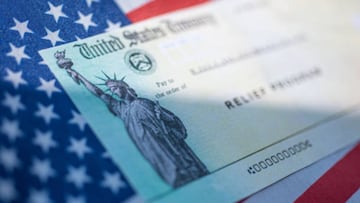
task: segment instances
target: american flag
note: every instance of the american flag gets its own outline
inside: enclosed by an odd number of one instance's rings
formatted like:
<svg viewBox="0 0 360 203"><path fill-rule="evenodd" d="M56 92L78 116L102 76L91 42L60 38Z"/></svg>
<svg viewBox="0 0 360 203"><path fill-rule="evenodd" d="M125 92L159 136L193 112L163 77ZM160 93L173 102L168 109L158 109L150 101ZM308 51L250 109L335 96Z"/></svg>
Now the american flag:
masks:
<svg viewBox="0 0 360 203"><path fill-rule="evenodd" d="M0 202L22 202L39 203L62 202L73 203L96 202L118 202L134 200L135 193L119 169L112 161L86 122L74 106L58 82L39 56L38 50L50 47L94 35L120 27L129 23L126 17L112 0L85 0L81 1L65 0L31 0L2 0L0 4Z"/></svg>
<svg viewBox="0 0 360 203"><path fill-rule="evenodd" d="M135 22L157 15L206 2L206 0L188 0L184 1L162 0L118 0L114 2L110 0L35 0L31 1L19 0L14 1L3 0L0 4L0 195L0 202L28 202L32 203L65 202L73 203L92 202L136 202L141 201L118 168L112 161L90 128L69 99L64 91L37 53L38 50L58 45L104 32L129 24L129 20ZM359 164L360 146L353 146L340 151L244 200L243 202L307 202L311 201L322 202L360 202L360 168Z"/></svg>

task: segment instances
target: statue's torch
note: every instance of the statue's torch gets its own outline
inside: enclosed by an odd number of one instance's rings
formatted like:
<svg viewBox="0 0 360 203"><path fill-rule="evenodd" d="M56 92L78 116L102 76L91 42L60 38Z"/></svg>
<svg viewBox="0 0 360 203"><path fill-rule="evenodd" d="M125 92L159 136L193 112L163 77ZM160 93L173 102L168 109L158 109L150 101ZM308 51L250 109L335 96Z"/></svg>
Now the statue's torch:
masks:
<svg viewBox="0 0 360 203"><path fill-rule="evenodd" d="M65 50L63 51L57 51L54 55L57 60L57 64L59 68L64 69L65 69L70 77L72 77L75 82L80 85L80 81L78 77L78 73L74 70L72 69L73 63L71 59L67 58L65 58Z"/></svg>

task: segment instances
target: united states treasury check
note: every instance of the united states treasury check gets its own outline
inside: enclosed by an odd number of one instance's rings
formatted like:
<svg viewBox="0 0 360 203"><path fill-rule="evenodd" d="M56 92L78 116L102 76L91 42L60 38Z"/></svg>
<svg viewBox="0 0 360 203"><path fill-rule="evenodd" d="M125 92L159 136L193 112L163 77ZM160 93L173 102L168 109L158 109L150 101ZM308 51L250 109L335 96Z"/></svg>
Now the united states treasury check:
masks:
<svg viewBox="0 0 360 203"><path fill-rule="evenodd" d="M291 4L279 0L229 1L207 4L149 20L108 33L41 51L41 55L82 114L132 184L146 200L156 202L227 202L241 199L275 182L331 153L360 139L360 91L356 91L360 84L360 61L358 57L359 37L360 31L350 19L354 6L345 4L341 7L336 7L338 1L331 1L336 15L316 17L319 13L315 8L308 9L306 15L302 14L305 6L298 1Z"/></svg>

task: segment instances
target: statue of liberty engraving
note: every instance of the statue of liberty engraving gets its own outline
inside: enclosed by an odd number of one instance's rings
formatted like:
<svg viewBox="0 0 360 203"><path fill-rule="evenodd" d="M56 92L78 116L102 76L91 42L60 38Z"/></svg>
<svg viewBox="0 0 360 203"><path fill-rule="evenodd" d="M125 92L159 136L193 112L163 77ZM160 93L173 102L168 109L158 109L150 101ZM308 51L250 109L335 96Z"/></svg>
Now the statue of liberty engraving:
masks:
<svg viewBox="0 0 360 203"><path fill-rule="evenodd" d="M55 53L58 66L66 70L68 74L77 84L82 85L95 96L103 101L111 113L122 120L124 123L128 134L145 159L147 160L162 179L171 186L175 188L196 179L209 173L206 167L194 153L185 141L188 132L180 119L170 111L159 105L159 103L148 99L139 97L133 88L132 88L122 79L111 78L103 72L105 78L100 78L104 83L100 85L106 86L107 90L103 90L89 81L79 73L72 68L73 64L72 60L65 57L65 51ZM108 90L111 94L106 93Z"/></svg>

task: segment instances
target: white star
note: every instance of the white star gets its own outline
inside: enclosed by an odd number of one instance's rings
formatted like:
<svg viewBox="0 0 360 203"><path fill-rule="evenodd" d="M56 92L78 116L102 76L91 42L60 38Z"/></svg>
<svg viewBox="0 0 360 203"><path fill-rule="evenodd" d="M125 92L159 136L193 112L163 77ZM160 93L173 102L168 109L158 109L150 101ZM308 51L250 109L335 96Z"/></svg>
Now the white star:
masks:
<svg viewBox="0 0 360 203"><path fill-rule="evenodd" d="M60 17L65 17L63 18L69 17L63 13L62 10L63 5L55 6L51 3L49 1L48 4L50 8L46 13L46 14L51 15L54 17L56 23L57 23Z"/></svg>
<svg viewBox="0 0 360 203"><path fill-rule="evenodd" d="M37 145L46 153L53 147L57 147L57 143L52 139L52 133L49 131L44 133L38 130L35 131L36 137L34 139L33 143Z"/></svg>
<svg viewBox="0 0 360 203"><path fill-rule="evenodd" d="M79 159L83 159L86 153L91 153L92 151L92 149L87 146L86 143L86 138L84 138L80 140L75 140L74 138L70 138L71 145L69 146L67 150L74 153L78 156Z"/></svg>
<svg viewBox="0 0 360 203"><path fill-rule="evenodd" d="M85 15L80 12L78 12L79 18L75 23L77 23L81 25L85 28L86 31L88 31L89 27L92 26L97 26L91 19L93 14L91 14Z"/></svg>
<svg viewBox="0 0 360 203"><path fill-rule="evenodd" d="M73 116L71 120L68 122L71 124L76 124L82 132L83 130L84 132L85 126L87 124L84 118L78 113L72 110L72 114Z"/></svg>
<svg viewBox="0 0 360 203"><path fill-rule="evenodd" d="M13 202L14 198L15 200L17 196L17 194L13 181L9 179L4 179L0 178L0 201L3 202Z"/></svg>
<svg viewBox="0 0 360 203"><path fill-rule="evenodd" d="M47 191L45 190L33 190L35 189L31 190L30 195L28 201L30 203L51 203L52 201L49 197L49 195Z"/></svg>
<svg viewBox="0 0 360 203"><path fill-rule="evenodd" d="M120 174L116 172L112 174L107 172L104 173L104 178L101 184L103 187L108 188L115 194L118 193L119 189L126 186L124 182L120 179Z"/></svg>
<svg viewBox="0 0 360 203"><path fill-rule="evenodd" d="M81 189L84 185L85 184L91 181L91 179L86 173L86 168L84 167L75 168L71 166L68 169L68 173L66 177L66 180L71 183L72 183L79 189Z"/></svg>
<svg viewBox="0 0 360 203"><path fill-rule="evenodd" d="M43 65L47 66L46 62L44 60L40 60L42 61L39 61L39 65Z"/></svg>
<svg viewBox="0 0 360 203"><path fill-rule="evenodd" d="M93 2L99 2L99 0L86 0L87 6L90 7Z"/></svg>
<svg viewBox="0 0 360 203"><path fill-rule="evenodd" d="M80 196L77 197L73 196L68 196L67 199L66 203L84 203L86 202L84 197Z"/></svg>
<svg viewBox="0 0 360 203"><path fill-rule="evenodd" d="M5 93L5 98L2 103L2 104L10 109L13 114L15 114L20 110L24 110L25 108L25 106L21 103L21 99L20 95L12 96L11 94L7 93Z"/></svg>
<svg viewBox="0 0 360 203"><path fill-rule="evenodd" d="M11 172L16 168L20 167L20 162L17 155L15 150L13 149L0 148L0 162L7 171Z"/></svg>
<svg viewBox="0 0 360 203"><path fill-rule="evenodd" d="M15 121L11 121L5 118L6 119L3 119L0 130L1 130L2 133L6 135L11 142L15 141L15 140L23 135L19 127L19 125L18 121L14 120Z"/></svg>
<svg viewBox="0 0 360 203"><path fill-rule="evenodd" d="M33 31L28 28L28 22L30 21L25 21L21 22L14 18L15 26L14 26L9 29L17 31L20 34L21 38L24 38L25 33L33 33Z"/></svg>
<svg viewBox="0 0 360 203"><path fill-rule="evenodd" d="M79 37L75 35L76 41L78 41L82 39L82 38Z"/></svg>
<svg viewBox="0 0 360 203"><path fill-rule="evenodd" d="M60 88L59 90L55 85L55 79L54 79L47 81L40 77L40 79L41 85L36 89L39 90L40 90L45 92L50 99L52 95L52 93L56 92L60 92Z"/></svg>
<svg viewBox="0 0 360 203"><path fill-rule="evenodd" d="M41 182L45 183L51 177L55 176L55 172L51 166L49 160L43 160L43 161L38 159L34 159L33 162L32 166L30 170L32 174L36 175L40 180Z"/></svg>
<svg viewBox="0 0 360 203"><path fill-rule="evenodd" d="M6 69L7 75L5 78L5 80L10 81L13 85L15 89L16 89L22 84L26 85L27 83L22 77L22 71L14 72L13 73L10 69Z"/></svg>
<svg viewBox="0 0 360 203"><path fill-rule="evenodd" d="M50 124L51 120L54 119L59 119L59 117L53 110L54 106L52 105L50 105L46 107L43 105L39 103L38 105L38 109L40 109L36 112L35 113L36 116L43 118L46 124Z"/></svg>
<svg viewBox="0 0 360 203"><path fill-rule="evenodd" d="M20 47L16 47L16 46L10 43L9 46L10 44L11 51L6 55L9 56L14 57L18 65L19 65L22 59L30 59L30 57L24 52L25 50L25 46Z"/></svg>
<svg viewBox="0 0 360 203"><path fill-rule="evenodd" d="M104 153L103 151L102 157L106 159L110 159L111 158L110 154L106 151Z"/></svg>
<svg viewBox="0 0 360 203"><path fill-rule="evenodd" d="M60 30L55 31L53 32L49 30L46 27L45 29L47 33L47 35L43 37L42 38L46 40L49 40L51 42L52 46L55 46L56 44L56 42L64 42L59 36L59 34Z"/></svg>
<svg viewBox="0 0 360 203"><path fill-rule="evenodd" d="M107 20L107 24L108 26L105 30L106 32L110 32L110 31L118 29L121 27L121 22L115 23L111 22L113 21Z"/></svg>

